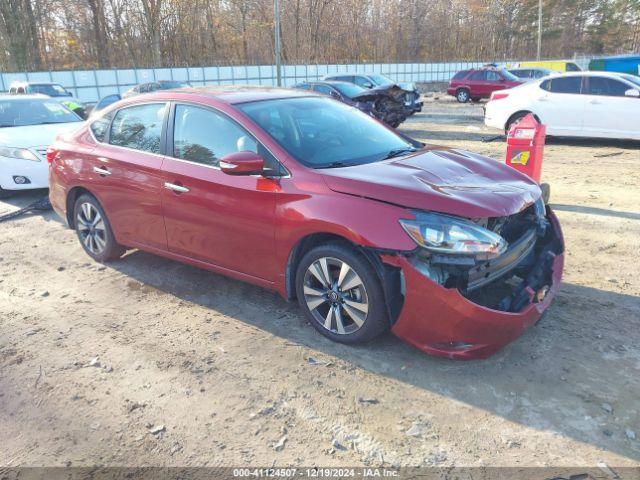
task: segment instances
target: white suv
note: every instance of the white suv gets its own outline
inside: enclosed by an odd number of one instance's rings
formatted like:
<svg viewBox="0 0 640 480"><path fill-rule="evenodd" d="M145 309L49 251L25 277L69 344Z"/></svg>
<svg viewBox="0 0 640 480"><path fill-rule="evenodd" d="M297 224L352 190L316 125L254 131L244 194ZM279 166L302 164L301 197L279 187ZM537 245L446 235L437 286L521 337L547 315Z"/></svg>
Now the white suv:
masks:
<svg viewBox="0 0 640 480"><path fill-rule="evenodd" d="M529 113L533 113L547 128L547 134L557 136L628 139L640 140L640 78L635 75L592 71L560 74L533 81L511 89L493 92L485 110L485 125L507 131L511 125Z"/></svg>

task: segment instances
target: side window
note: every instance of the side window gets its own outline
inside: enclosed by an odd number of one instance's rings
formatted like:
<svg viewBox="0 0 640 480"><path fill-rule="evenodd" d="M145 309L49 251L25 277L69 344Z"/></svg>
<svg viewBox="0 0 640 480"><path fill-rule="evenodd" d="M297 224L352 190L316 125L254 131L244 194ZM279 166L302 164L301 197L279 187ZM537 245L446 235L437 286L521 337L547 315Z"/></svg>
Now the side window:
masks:
<svg viewBox="0 0 640 480"><path fill-rule="evenodd" d="M338 76L334 78L336 79L334 80L347 82L351 83L354 83L354 77L352 76Z"/></svg>
<svg viewBox="0 0 640 480"><path fill-rule="evenodd" d="M540 84L540 88L546 91L551 91L551 80L545 80Z"/></svg>
<svg viewBox="0 0 640 480"><path fill-rule="evenodd" d="M149 104L137 105L123 108L117 112L112 123L109 139L109 143L114 145L152 153L159 154L160 150L161 135L166 109L166 103Z"/></svg>
<svg viewBox="0 0 640 480"><path fill-rule="evenodd" d="M111 120L113 117L113 112L109 112L109 113L97 119L92 123L91 122L90 128L96 140L100 142L103 142L106 136Z"/></svg>
<svg viewBox="0 0 640 480"><path fill-rule="evenodd" d="M488 71L487 73L486 71L486 77L488 81L492 81L495 82L500 81L501 77L497 72L492 71Z"/></svg>
<svg viewBox="0 0 640 480"><path fill-rule="evenodd" d="M17 89L17 93L20 94L25 94L25 88L23 87L18 87Z"/></svg>
<svg viewBox="0 0 640 480"><path fill-rule="evenodd" d="M354 80L355 80L355 84L361 87L366 88L372 88L369 86L373 83L370 80L365 77L361 76L356 76Z"/></svg>
<svg viewBox="0 0 640 480"><path fill-rule="evenodd" d="M326 95L330 95L331 91L331 90L328 86L324 85L314 85L313 88L313 90L319 93Z"/></svg>
<svg viewBox="0 0 640 480"><path fill-rule="evenodd" d="M555 78L551 80L551 86L550 91L554 93L571 94L579 94L581 91L581 85L582 77L578 76L570 76L568 77L561 77Z"/></svg>
<svg viewBox="0 0 640 480"><path fill-rule="evenodd" d="M295 88L307 90L311 90L311 85L310 85L306 83L304 83L297 85Z"/></svg>
<svg viewBox="0 0 640 480"><path fill-rule="evenodd" d="M632 87L613 79L602 77L588 77L588 87L585 93L590 95L609 96L625 96L625 92Z"/></svg>
<svg viewBox="0 0 640 480"><path fill-rule="evenodd" d="M252 151L258 153L258 145L255 139L240 126L225 116L208 109L189 105L177 105L175 109L173 157L211 166L218 166L220 158L227 154L242 151Z"/></svg>
<svg viewBox="0 0 640 480"><path fill-rule="evenodd" d="M469 72L468 70L464 70L455 74L452 79L455 80L459 80L465 77Z"/></svg>
<svg viewBox="0 0 640 480"><path fill-rule="evenodd" d="M580 67L576 64L572 62L568 62L566 65L566 71L569 72L581 71Z"/></svg>
<svg viewBox="0 0 640 480"><path fill-rule="evenodd" d="M479 81L483 81L486 80L486 71L477 71L470 75L469 80Z"/></svg>

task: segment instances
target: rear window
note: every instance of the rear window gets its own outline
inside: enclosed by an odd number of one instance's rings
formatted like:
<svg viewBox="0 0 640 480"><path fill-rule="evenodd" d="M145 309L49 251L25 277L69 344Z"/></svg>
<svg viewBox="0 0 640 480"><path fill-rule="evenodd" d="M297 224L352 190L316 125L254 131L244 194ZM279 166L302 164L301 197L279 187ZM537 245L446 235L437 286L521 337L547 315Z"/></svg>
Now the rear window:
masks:
<svg viewBox="0 0 640 480"><path fill-rule="evenodd" d="M543 82L543 85L548 84L546 88L541 85L543 89L547 90L553 93L572 94L579 94L581 90L582 77L578 76L571 76L569 77L559 77Z"/></svg>
<svg viewBox="0 0 640 480"><path fill-rule="evenodd" d="M166 107L166 103L159 103L155 104L145 104L122 108L116 115L112 123L109 144L157 154L160 154L160 142Z"/></svg>

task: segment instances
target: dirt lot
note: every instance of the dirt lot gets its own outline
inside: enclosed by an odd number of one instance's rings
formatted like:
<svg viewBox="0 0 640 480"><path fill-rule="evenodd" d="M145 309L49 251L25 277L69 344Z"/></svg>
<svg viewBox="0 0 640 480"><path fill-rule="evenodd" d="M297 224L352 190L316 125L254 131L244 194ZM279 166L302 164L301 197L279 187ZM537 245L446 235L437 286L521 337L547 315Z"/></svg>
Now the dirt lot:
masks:
<svg viewBox="0 0 640 480"><path fill-rule="evenodd" d="M554 466L640 465L640 144L551 140L547 146L543 177L552 187L552 201L564 227L568 253L563 287L543 322L487 361L457 362L425 356L390 335L357 349L330 343L305 322L296 305L287 304L274 293L138 251L106 267L92 262L82 251L73 232L64 228L54 213L37 214L0 225L0 466L49 465L324 465ZM426 109L402 126L405 132L423 140L465 148L501 159L505 143L481 141L495 134L483 128L481 106L428 100ZM0 203L0 214L32 201L39 194L28 194Z"/></svg>

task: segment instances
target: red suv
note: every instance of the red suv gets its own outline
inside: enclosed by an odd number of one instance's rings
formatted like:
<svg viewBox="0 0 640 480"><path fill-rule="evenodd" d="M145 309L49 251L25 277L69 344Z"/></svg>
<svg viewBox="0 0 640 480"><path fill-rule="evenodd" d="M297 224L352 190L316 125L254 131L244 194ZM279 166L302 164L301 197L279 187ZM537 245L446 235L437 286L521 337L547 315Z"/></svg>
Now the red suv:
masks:
<svg viewBox="0 0 640 480"><path fill-rule="evenodd" d="M514 75L503 69L487 68L476 70L464 70L456 73L450 82L447 91L449 95L455 96L459 103L465 103L471 100L476 102L483 98L489 98L493 91L511 88L519 85L525 83Z"/></svg>
<svg viewBox="0 0 640 480"><path fill-rule="evenodd" d="M370 340L388 329L427 353L467 359L488 356L538 320L558 288L563 266L563 242L560 227L552 211L544 205L538 184L505 165L470 152L423 145L387 127L359 110L327 97L300 90L205 88L151 93L118 102L73 134L59 138L46 154L50 164L50 199L55 209L76 233L87 255L100 262L118 258L128 249L136 248L207 269L277 291L287 300L297 299L311 325L335 342L354 343Z"/></svg>

